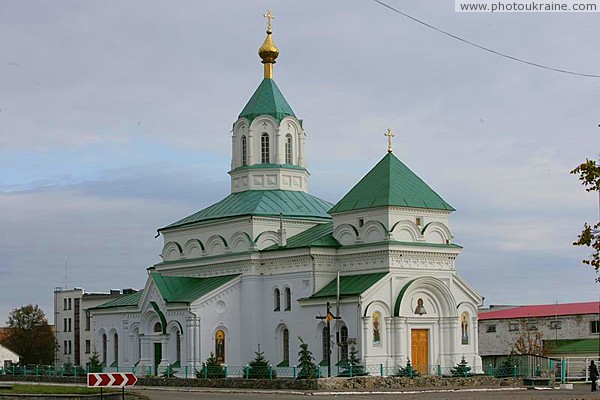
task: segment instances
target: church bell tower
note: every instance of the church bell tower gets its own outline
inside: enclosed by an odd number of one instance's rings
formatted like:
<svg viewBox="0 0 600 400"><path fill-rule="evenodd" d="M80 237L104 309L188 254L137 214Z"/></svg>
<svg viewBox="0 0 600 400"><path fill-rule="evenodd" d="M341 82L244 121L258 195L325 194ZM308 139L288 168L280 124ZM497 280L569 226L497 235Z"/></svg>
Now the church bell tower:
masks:
<svg viewBox="0 0 600 400"><path fill-rule="evenodd" d="M305 133L302 126L302 121L297 118L273 79L274 65L279 54L279 50L273 42L271 21L274 17L270 10L263 14L268 21L266 37L258 52L264 66L264 78L240 114L233 126L232 144L231 181L231 193L249 190L290 190L307 192L309 174L306 169L305 154Z"/></svg>

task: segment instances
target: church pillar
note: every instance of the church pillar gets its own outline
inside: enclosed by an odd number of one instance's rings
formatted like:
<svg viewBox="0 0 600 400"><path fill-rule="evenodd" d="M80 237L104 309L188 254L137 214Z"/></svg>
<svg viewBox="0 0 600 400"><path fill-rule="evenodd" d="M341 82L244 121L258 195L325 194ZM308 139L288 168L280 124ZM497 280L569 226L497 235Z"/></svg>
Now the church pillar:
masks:
<svg viewBox="0 0 600 400"><path fill-rule="evenodd" d="M253 135L253 130L248 128L247 152L247 161L249 166L254 164L254 152L255 147Z"/></svg>
<svg viewBox="0 0 600 400"><path fill-rule="evenodd" d="M194 317L186 317L186 332L185 336L186 340L186 365L194 367L194 342L195 338L194 331Z"/></svg>
<svg viewBox="0 0 600 400"><path fill-rule="evenodd" d="M285 152L284 145L281 138L281 127L279 126L276 131L275 140L275 147L274 145L275 153L275 163L278 164L283 164L284 162L284 156Z"/></svg>
<svg viewBox="0 0 600 400"><path fill-rule="evenodd" d="M385 340L384 344L387 348L386 361L386 368L388 371L392 371L392 368L395 366L393 357L395 353L395 342L393 338L393 317L384 317L385 325Z"/></svg>
<svg viewBox="0 0 600 400"><path fill-rule="evenodd" d="M367 353L367 349L370 347L371 343L369 343L369 334L370 316L361 317L362 323L362 328L361 353L361 357L366 364L367 361L366 359L370 354Z"/></svg>
<svg viewBox="0 0 600 400"><path fill-rule="evenodd" d="M118 355L120 364L128 364L131 358L130 352L131 346L130 347L131 340L128 340L129 334L129 321L126 319L124 319L122 324L123 328L122 334L119 334L119 341L122 343L119 343L119 352L122 353ZM122 363L121 362L122 359Z"/></svg>
<svg viewBox="0 0 600 400"><path fill-rule="evenodd" d="M141 350L139 366L152 366L152 342L150 337L144 335L140 335L140 340L141 344L140 346Z"/></svg>
<svg viewBox="0 0 600 400"><path fill-rule="evenodd" d="M305 135L303 131L300 131L298 135L298 165L301 167L306 168L306 165L304 153L305 139Z"/></svg>
<svg viewBox="0 0 600 400"><path fill-rule="evenodd" d="M393 328L394 342L394 364L404 366L406 365L406 361L409 356L407 352L406 328L405 323L405 317L394 317L393 322L394 330Z"/></svg>
<svg viewBox="0 0 600 400"><path fill-rule="evenodd" d="M201 357L200 326L200 320L198 317L194 317L194 325L193 332L194 330L193 339L194 343L193 348L194 348L193 357L193 364L197 366L201 365Z"/></svg>
<svg viewBox="0 0 600 400"><path fill-rule="evenodd" d="M444 368L451 367L460 360L456 361L459 356L457 350L457 344L461 337L456 333L460 330L459 317L441 317L439 323L439 333L440 337L439 342L439 355L440 355L438 363Z"/></svg>

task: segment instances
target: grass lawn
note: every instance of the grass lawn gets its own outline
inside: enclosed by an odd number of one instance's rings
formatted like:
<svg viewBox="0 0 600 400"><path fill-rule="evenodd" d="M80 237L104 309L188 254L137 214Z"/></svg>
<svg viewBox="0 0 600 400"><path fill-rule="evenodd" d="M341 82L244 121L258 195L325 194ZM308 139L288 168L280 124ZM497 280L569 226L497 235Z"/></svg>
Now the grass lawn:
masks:
<svg viewBox="0 0 600 400"><path fill-rule="evenodd" d="M0 393L37 394L93 394L100 393L100 389L96 388L90 388L79 386L66 386L44 385L13 384L11 389L0 389ZM115 389L104 389L104 393L115 392Z"/></svg>

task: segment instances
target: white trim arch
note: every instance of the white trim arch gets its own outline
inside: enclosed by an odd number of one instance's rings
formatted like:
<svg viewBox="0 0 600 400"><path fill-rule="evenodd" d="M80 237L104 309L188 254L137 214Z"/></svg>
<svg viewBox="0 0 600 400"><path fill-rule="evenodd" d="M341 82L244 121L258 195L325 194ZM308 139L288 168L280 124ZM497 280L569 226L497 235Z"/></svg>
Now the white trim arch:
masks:
<svg viewBox="0 0 600 400"><path fill-rule="evenodd" d="M394 240L401 241L410 242L414 242L419 241L423 239L420 229L413 221L407 220L400 220L394 224L390 230L391 235L393 235Z"/></svg>
<svg viewBox="0 0 600 400"><path fill-rule="evenodd" d="M245 232L239 231L230 236L229 242L229 246L232 252L243 252L248 251L253 249L254 244L250 236Z"/></svg>
<svg viewBox="0 0 600 400"><path fill-rule="evenodd" d="M224 253L229 250L227 242L221 235L213 235L206 240L206 250L207 254L212 255L219 255Z"/></svg>
<svg viewBox="0 0 600 400"><path fill-rule="evenodd" d="M198 239L189 239L185 244L183 248L183 252L186 258L197 258L202 256L205 252L205 248L203 243Z"/></svg>
<svg viewBox="0 0 600 400"><path fill-rule="evenodd" d="M388 232L384 224L377 220L368 220L359 230L359 236L364 241L362 242L367 243L379 242L387 239L389 236Z"/></svg>
<svg viewBox="0 0 600 400"><path fill-rule="evenodd" d="M256 237L255 242L256 247L259 251L272 245L279 243L279 233L272 231L263 231Z"/></svg>
<svg viewBox="0 0 600 400"><path fill-rule="evenodd" d="M341 224L334 229L332 236L342 245L351 245L356 243L358 239L359 235L358 236L358 231L353 225L349 224Z"/></svg>
<svg viewBox="0 0 600 400"><path fill-rule="evenodd" d="M424 239L428 242L434 243L449 244L453 236L452 235L448 227L444 224L440 222L429 222L423 229L423 233Z"/></svg>
<svg viewBox="0 0 600 400"><path fill-rule="evenodd" d="M170 241L165 244L161 253L161 258L165 261L172 261L179 260L183 254L183 250L180 244L174 241Z"/></svg>
<svg viewBox="0 0 600 400"><path fill-rule="evenodd" d="M414 310L411 310L410 300L416 293L425 292L431 296L432 302L437 308L437 314L441 317L457 317L457 308L456 301L449 288L443 282L436 278L425 276L413 280L409 282L401 289L396 301L394 312L394 316L410 317L414 315Z"/></svg>

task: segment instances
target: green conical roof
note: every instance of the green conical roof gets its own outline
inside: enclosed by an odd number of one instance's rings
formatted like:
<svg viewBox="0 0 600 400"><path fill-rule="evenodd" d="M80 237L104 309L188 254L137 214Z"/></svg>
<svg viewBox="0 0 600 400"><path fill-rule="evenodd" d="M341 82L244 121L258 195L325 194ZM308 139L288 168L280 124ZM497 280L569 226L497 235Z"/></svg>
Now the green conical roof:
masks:
<svg viewBox="0 0 600 400"><path fill-rule="evenodd" d="M240 114L239 118L243 117L247 118L251 121L261 115L269 115L275 118L279 122L286 116L295 116L292 109L277 86L274 80L265 78L258 87Z"/></svg>
<svg viewBox="0 0 600 400"><path fill-rule="evenodd" d="M386 206L395 206L428 209L454 211L453 207L447 203L403 163L390 152L328 212L332 213Z"/></svg>

